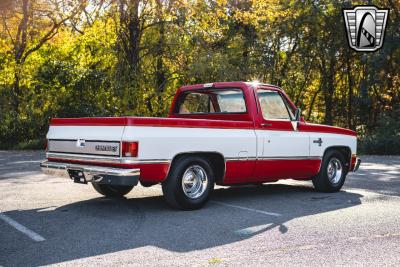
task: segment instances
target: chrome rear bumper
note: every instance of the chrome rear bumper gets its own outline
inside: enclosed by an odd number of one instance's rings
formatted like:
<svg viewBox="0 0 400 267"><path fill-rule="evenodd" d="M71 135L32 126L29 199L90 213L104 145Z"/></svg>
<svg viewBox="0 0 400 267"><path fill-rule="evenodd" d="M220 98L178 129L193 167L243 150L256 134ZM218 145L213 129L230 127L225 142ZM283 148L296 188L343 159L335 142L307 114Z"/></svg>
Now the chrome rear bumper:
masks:
<svg viewBox="0 0 400 267"><path fill-rule="evenodd" d="M127 169L108 167L86 165L57 162L43 161L40 165L42 172L48 175L52 175L70 178L69 171L81 171L85 178L86 182L91 182L113 184L136 185L140 177L140 169Z"/></svg>

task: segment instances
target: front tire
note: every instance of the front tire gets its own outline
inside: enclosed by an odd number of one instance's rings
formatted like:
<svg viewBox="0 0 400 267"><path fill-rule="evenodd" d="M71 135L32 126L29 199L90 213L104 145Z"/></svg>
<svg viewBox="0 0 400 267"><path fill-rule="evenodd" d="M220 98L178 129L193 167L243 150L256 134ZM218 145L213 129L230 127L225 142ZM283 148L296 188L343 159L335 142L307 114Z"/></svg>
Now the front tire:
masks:
<svg viewBox="0 0 400 267"><path fill-rule="evenodd" d="M127 194L132 190L134 186L122 186L112 185L102 184L92 183L93 188L99 193L107 197L121 197Z"/></svg>
<svg viewBox="0 0 400 267"><path fill-rule="evenodd" d="M347 174L345 162L343 155L339 152L335 150L331 150L326 152L323 158L319 174L312 179L313 184L315 189L320 192L335 192L339 191L342 187L345 181L346 175Z"/></svg>
<svg viewBox="0 0 400 267"><path fill-rule="evenodd" d="M175 208L186 210L192 210L201 208L208 200L214 187L214 172L208 161L199 157L186 157L180 159L176 162L174 164L167 179L162 184L162 188L164 196L168 204Z"/></svg>

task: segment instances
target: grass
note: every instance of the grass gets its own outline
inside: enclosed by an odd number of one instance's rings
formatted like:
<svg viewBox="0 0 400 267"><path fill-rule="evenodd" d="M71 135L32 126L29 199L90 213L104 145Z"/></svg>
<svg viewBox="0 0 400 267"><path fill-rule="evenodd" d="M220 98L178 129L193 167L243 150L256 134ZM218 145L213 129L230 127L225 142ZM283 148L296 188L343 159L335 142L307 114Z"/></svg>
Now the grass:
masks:
<svg viewBox="0 0 400 267"><path fill-rule="evenodd" d="M218 258L212 258L208 260L208 263L211 264L220 264L224 261L222 259Z"/></svg>

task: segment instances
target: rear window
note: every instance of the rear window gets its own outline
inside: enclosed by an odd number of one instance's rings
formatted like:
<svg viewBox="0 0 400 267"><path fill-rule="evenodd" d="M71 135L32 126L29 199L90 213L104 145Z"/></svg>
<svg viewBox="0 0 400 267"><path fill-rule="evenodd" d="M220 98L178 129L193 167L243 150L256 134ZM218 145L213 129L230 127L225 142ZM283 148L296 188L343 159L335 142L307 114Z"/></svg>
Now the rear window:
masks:
<svg viewBox="0 0 400 267"><path fill-rule="evenodd" d="M211 89L192 91L182 93L178 100L177 105L175 109L175 113L182 114L207 114L211 113L215 114L228 113L247 113L246 106L243 91L240 89L231 88L233 89Z"/></svg>

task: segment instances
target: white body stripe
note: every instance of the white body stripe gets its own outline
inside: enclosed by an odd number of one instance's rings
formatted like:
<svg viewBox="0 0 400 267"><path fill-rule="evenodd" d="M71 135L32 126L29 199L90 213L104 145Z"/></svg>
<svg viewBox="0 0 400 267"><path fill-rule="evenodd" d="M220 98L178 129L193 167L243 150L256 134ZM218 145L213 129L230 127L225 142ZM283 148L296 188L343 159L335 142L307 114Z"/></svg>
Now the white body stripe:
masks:
<svg viewBox="0 0 400 267"><path fill-rule="evenodd" d="M47 139L79 139L92 140L115 141L120 141L125 127L123 126L50 126L49 131L47 135Z"/></svg>
<svg viewBox="0 0 400 267"><path fill-rule="evenodd" d="M139 141L139 159L160 160L171 159L178 154L188 152L217 152L228 158L282 157L322 157L325 149L331 146L345 146L350 148L352 153L356 153L357 140L355 136L337 134L288 131L278 131L243 129L186 128L174 127L114 126L51 126L47 135L47 139L76 139L118 141ZM319 139L323 140L321 145L312 142Z"/></svg>
<svg viewBox="0 0 400 267"><path fill-rule="evenodd" d="M313 133L309 133L310 139L310 156L323 156L324 151L328 148L334 146L342 146L349 147L351 151L352 154L356 154L357 144L357 140L355 136L335 134L324 133L320 133L312 132ZM314 143L314 139L315 140L319 139L320 137L323 142L320 147L317 143Z"/></svg>
<svg viewBox="0 0 400 267"><path fill-rule="evenodd" d="M255 157L257 149L255 130L239 129L221 129L199 128L158 127L146 127L126 126L122 140L125 141L139 141L139 159L171 159L176 155L181 153L198 151L211 152L218 152L225 157L233 158L240 157Z"/></svg>
<svg viewBox="0 0 400 267"><path fill-rule="evenodd" d="M258 139L260 149L259 152L258 157L309 157L309 134L305 132L289 131L279 131L261 130L257 130L256 132Z"/></svg>

